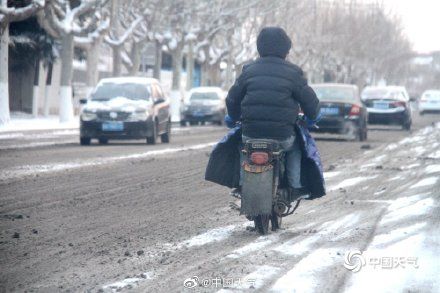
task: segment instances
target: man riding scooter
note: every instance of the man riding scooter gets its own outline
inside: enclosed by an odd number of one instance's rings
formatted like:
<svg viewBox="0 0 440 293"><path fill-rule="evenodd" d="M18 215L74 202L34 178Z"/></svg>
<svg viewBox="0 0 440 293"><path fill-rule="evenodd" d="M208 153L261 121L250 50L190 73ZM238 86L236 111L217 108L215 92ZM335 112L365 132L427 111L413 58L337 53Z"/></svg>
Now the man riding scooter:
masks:
<svg viewBox="0 0 440 293"><path fill-rule="evenodd" d="M250 139L272 139L278 141L286 153L286 175L292 194L299 196L307 193L301 183L301 161L302 153L295 129L300 107L311 125L318 116L319 110L319 100L303 75L303 71L297 66L285 60L291 47L291 41L283 29L278 27L265 27L260 33L257 40L257 47L260 57L251 63L244 66L242 73L237 79L229 91L226 102L230 122L241 121L242 127L242 139L244 144ZM239 189L235 191L239 193Z"/></svg>

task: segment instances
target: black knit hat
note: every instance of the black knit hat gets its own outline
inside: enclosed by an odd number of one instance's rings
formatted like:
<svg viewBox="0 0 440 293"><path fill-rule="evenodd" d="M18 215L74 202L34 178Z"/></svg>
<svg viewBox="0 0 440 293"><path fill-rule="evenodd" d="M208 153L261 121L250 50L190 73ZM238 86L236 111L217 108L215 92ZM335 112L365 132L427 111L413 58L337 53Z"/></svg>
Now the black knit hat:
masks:
<svg viewBox="0 0 440 293"><path fill-rule="evenodd" d="M283 29L279 27L266 27L261 30L258 36L257 41L257 49L261 57L270 56L275 56L285 59L291 47L291 40Z"/></svg>

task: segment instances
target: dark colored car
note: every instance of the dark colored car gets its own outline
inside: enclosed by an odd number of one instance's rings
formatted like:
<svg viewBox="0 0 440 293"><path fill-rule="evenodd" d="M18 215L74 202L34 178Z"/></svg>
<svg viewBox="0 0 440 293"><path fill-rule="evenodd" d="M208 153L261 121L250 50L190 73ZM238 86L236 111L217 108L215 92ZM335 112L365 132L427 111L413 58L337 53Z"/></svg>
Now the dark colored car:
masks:
<svg viewBox="0 0 440 293"><path fill-rule="evenodd" d="M408 95L404 87L394 86L388 86L384 87L366 87L362 94L362 102L366 105L369 115L368 123L372 124L401 125L403 129L410 130L412 122L410 100Z"/></svg>
<svg viewBox="0 0 440 293"><path fill-rule="evenodd" d="M107 143L109 139L146 139L147 144L155 144L158 137L160 136L162 143L169 143L171 133L170 106L168 98L165 96L159 83L156 79L149 78L127 77L122 78L111 78L101 80L88 99L81 100L82 107L80 118L80 141L81 145L89 145L92 139L98 139L101 144Z"/></svg>
<svg viewBox="0 0 440 293"><path fill-rule="evenodd" d="M199 123L212 122L221 125L223 124L225 113L226 115L225 94L219 87L200 87L191 89L181 108L181 125L185 126L188 121L192 126Z"/></svg>
<svg viewBox="0 0 440 293"><path fill-rule="evenodd" d="M368 116L366 107L362 103L360 99L359 90L357 86L345 84L317 84L312 86L320 101L320 112L322 116L321 120L316 124L319 128L311 130L315 132L339 134L347 135L350 140L356 140L363 141L367 139L367 122Z"/></svg>

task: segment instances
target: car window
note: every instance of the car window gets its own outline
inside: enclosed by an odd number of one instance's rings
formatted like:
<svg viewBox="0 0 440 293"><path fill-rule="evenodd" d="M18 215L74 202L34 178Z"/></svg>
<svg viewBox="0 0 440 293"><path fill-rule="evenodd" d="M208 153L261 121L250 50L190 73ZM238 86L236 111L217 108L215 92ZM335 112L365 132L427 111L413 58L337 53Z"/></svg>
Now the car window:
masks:
<svg viewBox="0 0 440 293"><path fill-rule="evenodd" d="M150 93L147 86L142 84L136 83L119 83L107 82L99 85L91 95L92 100L108 100L119 97L122 97L135 100L150 100Z"/></svg>
<svg viewBox="0 0 440 293"><path fill-rule="evenodd" d="M395 92L385 89L367 89L369 90L365 90L362 94L362 98L365 99L393 99L395 96Z"/></svg>
<svg viewBox="0 0 440 293"><path fill-rule="evenodd" d="M193 92L190 97L190 101L201 100L218 100L220 99L216 92L203 92L205 93L200 92Z"/></svg>
<svg viewBox="0 0 440 293"><path fill-rule="evenodd" d="M320 87L313 87L314 90L317 96L320 101L343 101L352 102L357 100L356 97L354 90L352 88L334 87L324 87L318 86Z"/></svg>
<svg viewBox="0 0 440 293"><path fill-rule="evenodd" d="M425 99L436 100L440 100L440 91L438 92L428 92L423 95L423 96Z"/></svg>

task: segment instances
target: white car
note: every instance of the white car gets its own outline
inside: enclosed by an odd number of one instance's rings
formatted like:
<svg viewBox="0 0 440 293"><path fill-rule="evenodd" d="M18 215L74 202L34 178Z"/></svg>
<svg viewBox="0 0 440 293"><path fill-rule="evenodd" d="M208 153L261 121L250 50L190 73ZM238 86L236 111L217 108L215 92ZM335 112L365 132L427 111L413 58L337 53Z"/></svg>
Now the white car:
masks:
<svg viewBox="0 0 440 293"><path fill-rule="evenodd" d="M188 94L185 98L181 107L181 125L185 126L188 121L192 126L199 123L212 122L221 125L223 124L225 113L226 115L226 106L225 102L226 94L220 87L198 87L190 90Z"/></svg>
<svg viewBox="0 0 440 293"><path fill-rule="evenodd" d="M419 101L418 106L419 112L421 116L425 113L432 112L440 112L440 90L426 90L422 95Z"/></svg>

